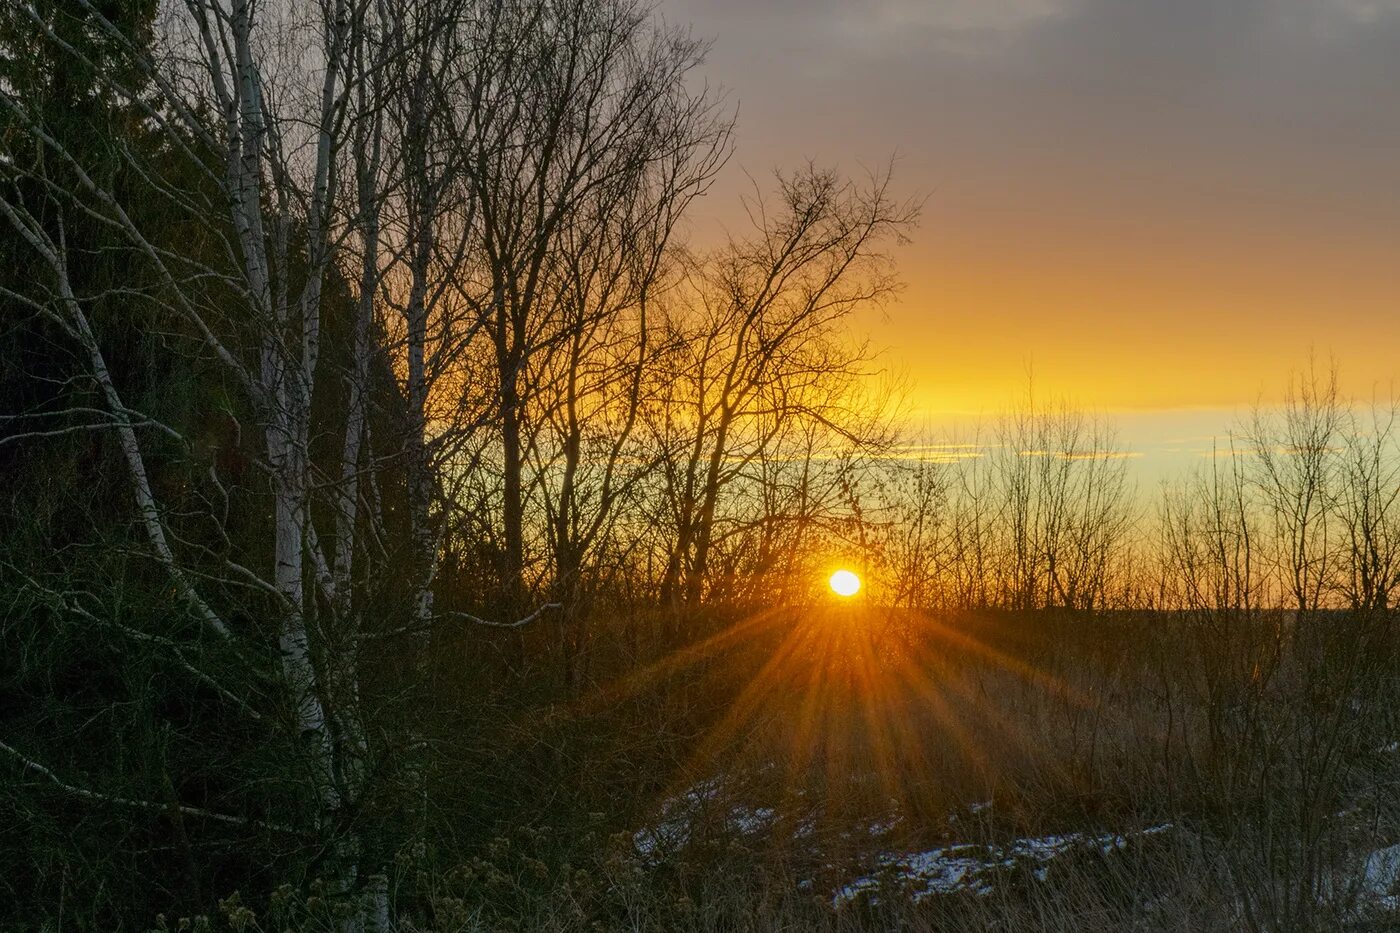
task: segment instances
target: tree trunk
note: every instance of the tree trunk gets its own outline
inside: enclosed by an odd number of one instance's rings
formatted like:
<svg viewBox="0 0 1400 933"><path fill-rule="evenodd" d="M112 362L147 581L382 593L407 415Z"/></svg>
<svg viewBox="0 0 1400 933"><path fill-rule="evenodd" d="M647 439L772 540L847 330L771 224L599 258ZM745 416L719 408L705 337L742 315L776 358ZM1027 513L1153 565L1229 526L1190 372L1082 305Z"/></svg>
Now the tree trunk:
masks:
<svg viewBox="0 0 1400 933"><path fill-rule="evenodd" d="M523 608L523 463L521 414L517 383L517 366L511 366L503 373L501 397L503 473L503 527L504 547L502 580L507 611L513 614Z"/></svg>

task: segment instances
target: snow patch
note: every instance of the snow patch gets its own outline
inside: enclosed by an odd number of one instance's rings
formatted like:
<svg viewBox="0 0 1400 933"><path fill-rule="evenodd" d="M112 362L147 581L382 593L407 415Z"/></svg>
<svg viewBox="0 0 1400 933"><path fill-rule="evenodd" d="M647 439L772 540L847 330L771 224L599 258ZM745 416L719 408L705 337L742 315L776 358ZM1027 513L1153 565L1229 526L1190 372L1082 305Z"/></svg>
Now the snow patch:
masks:
<svg viewBox="0 0 1400 933"><path fill-rule="evenodd" d="M661 807L661 819L653 826L638 830L633 836L633 843L638 853L646 857L663 856L677 852L690 841L692 822L706 804L718 797L722 788L718 779L709 779L693 785L682 794L666 801Z"/></svg>
<svg viewBox="0 0 1400 933"><path fill-rule="evenodd" d="M633 835L633 844L638 853L644 857L655 860L677 853L691 841L693 825L704 815L705 811L717 804L724 790L722 782L718 779L709 779L697 783L683 793L664 801L660 811L660 818L654 825L637 830ZM725 827L731 831L743 835L754 835L769 829L777 813L772 807L752 807L736 804L725 813Z"/></svg>
<svg viewBox="0 0 1400 933"><path fill-rule="evenodd" d="M1006 846L957 844L904 855L885 854L879 857L875 871L841 886L833 894L832 905L839 908L866 894L875 902L877 891L887 884L896 884L916 902L933 895L959 893L986 896L994 890L991 880L994 873L1024 865L1039 882L1046 879L1050 862L1070 852L1096 849L1105 855L1124 849L1136 839L1168 831L1172 824L1164 823L1128 834L1096 834L1076 833L1019 838ZM1400 852L1397 852L1397 871L1400 871Z"/></svg>
<svg viewBox="0 0 1400 933"><path fill-rule="evenodd" d="M1370 853L1365 861L1363 884L1365 892L1379 905L1387 909L1400 909L1400 894L1396 893L1397 883L1400 883L1400 843Z"/></svg>

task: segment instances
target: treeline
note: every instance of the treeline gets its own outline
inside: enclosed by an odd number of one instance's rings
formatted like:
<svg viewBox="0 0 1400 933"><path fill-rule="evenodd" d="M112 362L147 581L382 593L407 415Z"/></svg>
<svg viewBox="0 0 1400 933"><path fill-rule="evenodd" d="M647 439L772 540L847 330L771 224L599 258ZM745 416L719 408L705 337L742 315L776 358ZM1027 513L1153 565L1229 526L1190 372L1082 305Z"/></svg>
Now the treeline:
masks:
<svg viewBox="0 0 1400 933"><path fill-rule="evenodd" d="M1139 488L1127 472L1132 455L1118 443L1111 422L1058 403L1037 403L1033 391L1021 405L992 422L986 435L962 442L910 446L904 463L874 471L880 514L873 553L889 602L912 609L1091 610L1230 610L1256 614L1269 611L1390 610L1400 586L1400 447L1394 398L1357 399L1344 394L1336 367L1313 365L1290 376L1278 404L1257 407L1217 439L1195 467L1153 489Z"/></svg>

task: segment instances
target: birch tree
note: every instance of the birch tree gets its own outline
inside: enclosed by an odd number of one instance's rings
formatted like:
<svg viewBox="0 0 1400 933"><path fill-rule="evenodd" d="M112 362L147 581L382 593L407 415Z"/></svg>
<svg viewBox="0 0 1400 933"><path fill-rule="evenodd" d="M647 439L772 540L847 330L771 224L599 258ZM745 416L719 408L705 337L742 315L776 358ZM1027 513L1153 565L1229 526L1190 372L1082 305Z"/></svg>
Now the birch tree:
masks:
<svg viewBox="0 0 1400 933"><path fill-rule="evenodd" d="M330 873L343 896L359 890L362 852L345 816L361 795L368 749L358 699L352 632L340 627L355 538L343 499L331 555L325 551L312 518L313 500L324 487L312 454L313 409L323 386L322 328L339 242L374 212L364 204L348 215L340 171L347 146L380 104L359 92L371 9L369 0L326 2L309 15L245 0L191 0L170 13L156 42L142 46L91 3L76 4L87 26L118 52L123 67L100 71L106 93L145 123L160 141L159 158L125 150L125 169L138 183L120 188L98 174L23 98L7 93L2 102L27 152L6 154L7 186L0 213L45 270L48 293L13 296L78 346L124 458L135 507L152 552L188 611L241 658L275 657L289 713L285 724L299 753L314 812L303 815L304 825L330 845ZM89 321L93 297L74 291L69 231L75 223L103 228L154 283L145 297L197 339L238 393L259 442L271 503L270 539L252 566L225 557L210 569L198 547L177 539L151 479L146 443ZM133 198L150 198L213 247L201 252L170 245ZM96 67L54 28L57 21L31 5L21 11L38 42L50 43L78 64ZM345 473L354 474L363 415L353 414L344 427ZM256 606L276 618L274 643L262 643L263 627L246 621ZM254 594L252 602L228 602L230 591ZM241 704L260 721L275 713ZM211 489L222 492L221 478L211 470ZM374 197L363 175L359 194ZM166 162L184 167L178 177Z"/></svg>

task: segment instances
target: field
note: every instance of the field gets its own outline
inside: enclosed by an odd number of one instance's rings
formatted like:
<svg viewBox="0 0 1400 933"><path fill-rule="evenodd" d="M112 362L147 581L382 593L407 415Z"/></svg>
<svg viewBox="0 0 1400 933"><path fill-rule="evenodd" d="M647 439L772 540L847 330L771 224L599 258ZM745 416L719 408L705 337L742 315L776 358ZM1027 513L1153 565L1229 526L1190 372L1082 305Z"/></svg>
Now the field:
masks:
<svg viewBox="0 0 1400 933"><path fill-rule="evenodd" d="M1393 928L1400 859L1395 629L1390 614L1323 613L1300 622L1285 612L1205 619L1185 613L982 613L933 618L866 607L829 607L720 626L708 649L666 663L666 689L642 682L553 712L549 728L517 736L512 767L501 773L499 752L523 714L505 707L480 710L490 752L476 761L447 750L440 763L451 786L473 789L446 824L483 827L470 861L442 875L405 873L392 883L419 885L426 929L633 929L1360 930ZM473 809L484 793L500 808L494 818ZM577 769L567 791L557 785L559 767Z"/></svg>

